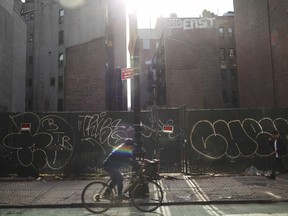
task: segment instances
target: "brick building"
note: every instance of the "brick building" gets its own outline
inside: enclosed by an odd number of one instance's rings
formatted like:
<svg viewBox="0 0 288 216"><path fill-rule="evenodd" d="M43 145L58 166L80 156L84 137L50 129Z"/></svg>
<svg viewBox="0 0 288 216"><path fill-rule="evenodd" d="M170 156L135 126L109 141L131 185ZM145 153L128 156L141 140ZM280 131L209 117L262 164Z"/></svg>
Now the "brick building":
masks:
<svg viewBox="0 0 288 216"><path fill-rule="evenodd" d="M288 63L287 59L288 53L288 38L287 17L288 1L276 0L234 0L236 44L237 51L238 71L240 102L240 107L269 107L282 108L288 106L288 99L287 95L288 89Z"/></svg>
<svg viewBox="0 0 288 216"><path fill-rule="evenodd" d="M232 12L226 16L216 16L207 11L203 11L203 17L199 18L160 18L156 27L157 28L163 29L163 35L161 39L160 45L153 60L153 72L157 77L155 88L156 104L169 107L176 107L185 104L187 108L196 109L228 108L233 107L238 107L238 95L237 72L236 55L234 31L234 17Z"/></svg>

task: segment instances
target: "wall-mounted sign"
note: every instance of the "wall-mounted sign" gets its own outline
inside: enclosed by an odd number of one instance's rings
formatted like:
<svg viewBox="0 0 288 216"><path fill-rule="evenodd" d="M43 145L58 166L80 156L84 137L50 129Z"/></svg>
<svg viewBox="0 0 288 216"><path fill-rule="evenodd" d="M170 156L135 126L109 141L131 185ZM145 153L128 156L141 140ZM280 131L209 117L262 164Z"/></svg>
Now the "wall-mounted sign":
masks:
<svg viewBox="0 0 288 216"><path fill-rule="evenodd" d="M21 131L30 131L31 129L31 123L21 123Z"/></svg>
<svg viewBox="0 0 288 216"><path fill-rule="evenodd" d="M165 133L173 133L174 127L170 125L164 125L163 128L162 132L163 131Z"/></svg>
<svg viewBox="0 0 288 216"><path fill-rule="evenodd" d="M133 78L134 74L134 72L133 68L124 68L122 69L121 70L121 79L124 80L125 80Z"/></svg>

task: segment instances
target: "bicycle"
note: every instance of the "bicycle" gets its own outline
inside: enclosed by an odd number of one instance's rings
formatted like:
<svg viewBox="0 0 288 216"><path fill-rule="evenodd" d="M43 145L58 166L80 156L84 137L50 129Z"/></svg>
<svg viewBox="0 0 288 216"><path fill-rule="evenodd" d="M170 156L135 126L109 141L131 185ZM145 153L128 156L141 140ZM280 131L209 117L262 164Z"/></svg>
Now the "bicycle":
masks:
<svg viewBox="0 0 288 216"><path fill-rule="evenodd" d="M159 179L159 160L152 160L154 161L145 160L140 167L136 172L132 172L132 176L128 186L123 189L123 194L129 193L129 199L131 199L134 206L139 210L145 212L151 212L155 210L162 204L163 198L163 191L161 187L155 180ZM81 199L82 203L87 210L93 213L99 214L105 212L117 202L120 202L115 196L115 189L110 189L109 186L111 179L107 181L98 180L88 184L83 190L81 195Z"/></svg>

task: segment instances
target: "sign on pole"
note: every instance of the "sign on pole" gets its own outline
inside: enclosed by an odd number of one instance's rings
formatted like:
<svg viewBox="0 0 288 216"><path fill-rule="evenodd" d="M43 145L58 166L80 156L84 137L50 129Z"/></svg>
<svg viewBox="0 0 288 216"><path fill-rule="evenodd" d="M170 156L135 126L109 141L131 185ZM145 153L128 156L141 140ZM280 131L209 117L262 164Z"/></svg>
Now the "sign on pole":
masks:
<svg viewBox="0 0 288 216"><path fill-rule="evenodd" d="M174 127L170 125L164 125L163 128L163 132L166 133L173 133Z"/></svg>
<svg viewBox="0 0 288 216"><path fill-rule="evenodd" d="M121 69L121 80L125 80L133 78L134 74L134 72L133 68L125 68Z"/></svg>

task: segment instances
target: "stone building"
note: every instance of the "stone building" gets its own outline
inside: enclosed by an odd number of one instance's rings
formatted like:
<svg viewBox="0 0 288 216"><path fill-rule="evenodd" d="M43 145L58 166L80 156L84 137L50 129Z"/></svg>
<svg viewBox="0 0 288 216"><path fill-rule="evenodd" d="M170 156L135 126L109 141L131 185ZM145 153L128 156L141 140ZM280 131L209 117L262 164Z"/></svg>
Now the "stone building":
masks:
<svg viewBox="0 0 288 216"><path fill-rule="evenodd" d="M70 7L53 0L26 0L26 4L23 4L22 13L23 18L27 20L28 26L27 72L28 86L26 96L26 110L39 111L94 111L113 110L115 105L114 103L115 87L115 69L117 66L126 67L126 24L125 5L123 0L114 0L112 5L111 0L87 0L77 7Z"/></svg>
<svg viewBox="0 0 288 216"><path fill-rule="evenodd" d="M20 112L25 111L25 66L26 62L27 26L25 20L23 20L20 14L17 10L17 5L22 3L20 1L2 0L0 2L0 78L0 112L6 111L11 112Z"/></svg>

